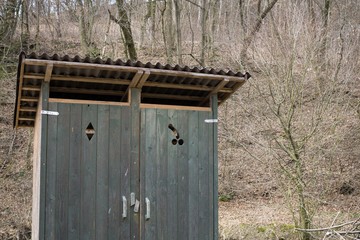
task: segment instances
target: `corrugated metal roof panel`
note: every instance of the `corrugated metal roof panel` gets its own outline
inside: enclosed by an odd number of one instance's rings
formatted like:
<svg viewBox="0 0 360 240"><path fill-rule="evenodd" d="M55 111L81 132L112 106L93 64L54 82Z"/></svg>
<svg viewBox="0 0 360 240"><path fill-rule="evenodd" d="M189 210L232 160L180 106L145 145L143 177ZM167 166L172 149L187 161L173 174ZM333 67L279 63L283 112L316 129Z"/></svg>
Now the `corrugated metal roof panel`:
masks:
<svg viewBox="0 0 360 240"><path fill-rule="evenodd" d="M37 101L39 97L41 84L47 76L50 81L50 98L60 98L96 101L126 102L129 88L133 87L142 89L141 98L143 103L194 106L209 106L209 99L212 94L218 94L220 104L224 101L233 93L250 77L250 73L244 73L220 70L176 65L174 66L168 64L164 65L160 63L153 64L149 62L145 63L138 61L123 61L119 59L115 61L109 59L103 60L99 58L93 59L88 57L82 58L78 56L74 57L54 55L50 56L46 54L38 55L34 53L29 54L21 53L19 59L19 66L17 84L17 97L14 122L14 126L33 126L35 120Z"/></svg>

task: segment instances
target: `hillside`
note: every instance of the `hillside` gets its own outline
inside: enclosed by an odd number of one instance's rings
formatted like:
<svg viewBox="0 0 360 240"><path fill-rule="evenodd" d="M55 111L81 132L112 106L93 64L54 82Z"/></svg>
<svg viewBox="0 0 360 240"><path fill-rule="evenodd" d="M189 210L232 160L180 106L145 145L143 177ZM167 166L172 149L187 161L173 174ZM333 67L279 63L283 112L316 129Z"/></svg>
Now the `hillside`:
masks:
<svg viewBox="0 0 360 240"><path fill-rule="evenodd" d="M118 5L102 0L86 4L81 1L30 1L6 0L0 10L0 136L0 239L30 239L31 226L32 152L32 129L13 129L13 115L16 87L17 57L21 51L62 55L128 59L203 67L207 66L251 73L252 78L219 108L219 235L223 240L255 239L352 239L360 236L354 235L336 235L336 231L359 231L360 205L360 26L360 6L356 0L338 1L334 0L262 1L207 0L195 1L182 0L148 1L142 0L118 1ZM325 236L326 231L313 232L311 236L294 228L324 228L350 222L358 221L335 230L333 236ZM123 12L127 15L130 25L126 24Z"/></svg>

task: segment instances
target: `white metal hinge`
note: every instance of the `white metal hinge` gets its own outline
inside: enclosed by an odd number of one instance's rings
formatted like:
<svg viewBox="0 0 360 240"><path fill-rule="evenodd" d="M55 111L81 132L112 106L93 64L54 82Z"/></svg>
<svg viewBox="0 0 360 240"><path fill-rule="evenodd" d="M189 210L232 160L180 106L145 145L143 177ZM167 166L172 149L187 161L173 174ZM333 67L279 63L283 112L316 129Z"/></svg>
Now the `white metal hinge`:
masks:
<svg viewBox="0 0 360 240"><path fill-rule="evenodd" d="M60 113L55 111L41 110L41 114L46 115L58 116L59 114Z"/></svg>
<svg viewBox="0 0 360 240"><path fill-rule="evenodd" d="M217 123L218 121L218 119L205 119L205 123Z"/></svg>

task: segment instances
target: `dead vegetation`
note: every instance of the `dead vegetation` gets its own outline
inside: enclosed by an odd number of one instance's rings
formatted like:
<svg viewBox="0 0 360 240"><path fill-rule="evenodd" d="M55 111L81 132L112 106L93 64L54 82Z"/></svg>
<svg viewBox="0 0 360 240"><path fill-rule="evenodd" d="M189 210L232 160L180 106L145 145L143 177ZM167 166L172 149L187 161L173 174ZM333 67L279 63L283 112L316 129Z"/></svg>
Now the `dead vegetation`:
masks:
<svg viewBox="0 0 360 240"><path fill-rule="evenodd" d="M219 181L220 185L219 234L223 240L252 239L300 239L300 232L309 233L309 229L324 229L301 236L319 239L356 239L360 214L360 77L358 71L360 64L359 4L353 0L340 1L326 0L277 1L257 30L246 54L246 63L242 62L244 36L258 21L258 17L267 7L267 1L228 1L214 0L192 1L201 4L211 3L208 8L201 10L190 1L178 1L182 6L178 21L172 17L174 9L164 8L164 2L151 1L155 9L148 9L144 1L132 0L126 7L131 21L138 59L144 62L181 63L192 66L202 64L237 70L249 70L253 77L230 99L219 108ZM32 134L29 129L12 129L16 79L17 55L20 50L86 56L120 58L124 56L124 42L117 24L109 22L108 9L115 13L117 8L105 1L98 1L102 4L96 8L91 42L84 48L79 36L79 12L73 11L72 5L60 4L59 12L46 12L46 4L38 9L35 4L30 6L28 18L29 36L26 35L26 18L19 19L12 41L0 40L0 235L0 239L29 239L31 228L31 193L32 183L31 144ZM306 231L299 231L301 219L299 213L301 208L306 208L305 218L311 222ZM292 136L297 143L290 149ZM161 25L162 20L171 21L169 25ZM299 195L303 197L303 206L299 205ZM332 227L351 222L343 228ZM292 127L286 128L281 122L287 122ZM330 3L327 14L326 2ZM16 0L6 0L12 4ZM165 1L169 5L175 1Z"/></svg>

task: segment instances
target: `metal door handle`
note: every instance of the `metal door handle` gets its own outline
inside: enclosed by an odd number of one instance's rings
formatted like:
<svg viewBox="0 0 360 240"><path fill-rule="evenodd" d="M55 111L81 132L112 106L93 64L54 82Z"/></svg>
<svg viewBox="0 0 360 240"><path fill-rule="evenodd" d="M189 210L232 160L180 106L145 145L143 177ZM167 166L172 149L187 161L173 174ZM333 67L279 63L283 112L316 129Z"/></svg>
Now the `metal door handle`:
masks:
<svg viewBox="0 0 360 240"><path fill-rule="evenodd" d="M125 218L127 217L127 201L125 196L122 196L123 208L123 210L122 217Z"/></svg>
<svg viewBox="0 0 360 240"><path fill-rule="evenodd" d="M147 198L145 199L146 203L146 209L145 220L149 220L150 218L150 200Z"/></svg>

